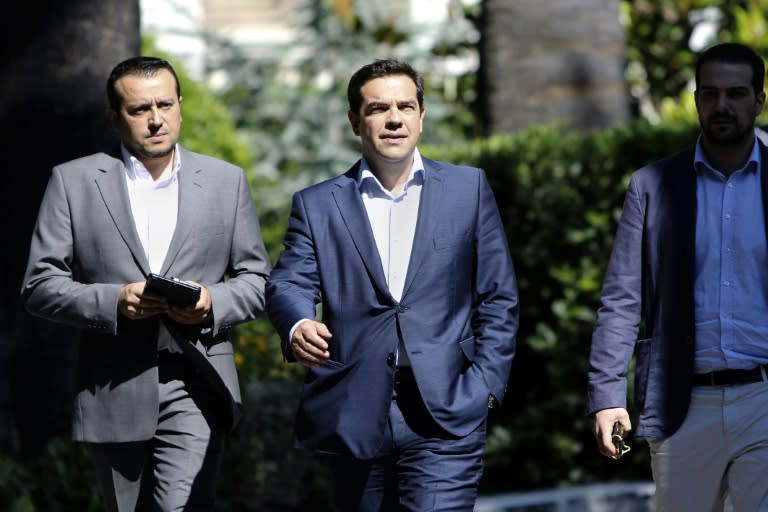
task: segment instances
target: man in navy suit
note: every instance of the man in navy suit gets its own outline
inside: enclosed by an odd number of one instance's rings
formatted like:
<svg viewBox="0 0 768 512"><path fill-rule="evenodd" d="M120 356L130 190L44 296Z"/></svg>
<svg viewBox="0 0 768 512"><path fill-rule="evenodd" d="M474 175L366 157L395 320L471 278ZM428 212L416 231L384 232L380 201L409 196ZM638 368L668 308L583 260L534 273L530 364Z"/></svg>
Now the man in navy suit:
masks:
<svg viewBox="0 0 768 512"><path fill-rule="evenodd" d="M328 454L336 483L335 500L339 511L409 510L413 511L472 510L481 473L487 410L503 399L513 357L518 320L517 287L507 241L493 195L482 170L433 161L421 156L416 146L424 120L423 80L407 63L380 59L355 72L348 85L349 122L362 143L362 158L344 174L295 193L284 249L267 285L268 312L283 341L285 356L308 367L295 427L295 440L298 447ZM322 322L315 320L317 303L322 305Z"/></svg>
<svg viewBox="0 0 768 512"><path fill-rule="evenodd" d="M594 430L602 455L620 457L611 435L616 422L626 431L632 428L626 408L627 374L630 359L636 346L635 402L639 412L637 434L649 441L658 511L720 511L728 501L736 511L768 510L768 380L765 366L768 362L768 250L767 238L768 150L755 136L755 120L764 108L764 63L757 53L740 44L720 44L703 52L697 62L695 101L702 133L694 147L638 170L631 179L603 288L590 358L588 408L595 418ZM644 322L645 338L637 340L640 321Z"/></svg>

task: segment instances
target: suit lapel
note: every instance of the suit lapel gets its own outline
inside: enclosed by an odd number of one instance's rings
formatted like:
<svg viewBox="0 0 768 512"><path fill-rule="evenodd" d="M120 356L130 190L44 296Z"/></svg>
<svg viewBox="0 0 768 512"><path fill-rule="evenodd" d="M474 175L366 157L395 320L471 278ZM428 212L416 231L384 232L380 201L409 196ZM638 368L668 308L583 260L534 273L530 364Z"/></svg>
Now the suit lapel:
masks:
<svg viewBox="0 0 768 512"><path fill-rule="evenodd" d="M424 168L424 180L420 198L416 228L407 272L403 290L402 297L406 296L407 292L418 273L419 268L434 250L433 234L438 221L441 217L440 210L444 200L444 178L439 168L435 162L422 157Z"/></svg>
<svg viewBox="0 0 768 512"><path fill-rule="evenodd" d="M176 226L165 258L161 268L161 274L165 275L171 267L197 223L196 218L199 210L198 205L200 204L199 197L203 188L202 170L196 162L193 155L179 147L181 162L181 167L178 173L178 212Z"/></svg>
<svg viewBox="0 0 768 512"><path fill-rule="evenodd" d="M337 182L337 188L332 193L344 223L348 230L361 259L367 270L373 283L386 295L390 295L379 254L357 183L356 178L359 166L359 162Z"/></svg>
<svg viewBox="0 0 768 512"><path fill-rule="evenodd" d="M128 197L124 164L117 158L111 168L101 170L95 181L107 209L120 235L128 247L132 255L144 274L149 273L149 265L142 245L137 233Z"/></svg>
<svg viewBox="0 0 768 512"><path fill-rule="evenodd" d="M761 193L763 204L763 213L765 221L766 239L768 242L768 149L758 140L758 144L760 149L761 165L760 175L761 189Z"/></svg>
<svg viewBox="0 0 768 512"><path fill-rule="evenodd" d="M660 217L656 220L662 233L659 243L657 259L658 285L661 294L667 301L674 302L683 319L694 322L694 292L696 261L695 245L696 233L696 212L697 206L696 193L696 172L693 165L694 159L694 151L686 151L671 159L663 170L661 190L664 208L660 210ZM667 318L667 321L676 321L680 319ZM693 325L686 325L687 332Z"/></svg>
<svg viewBox="0 0 768 512"><path fill-rule="evenodd" d="M685 219L686 231L687 237L684 242L685 258L686 265L685 270L690 288L691 292L690 297L693 297L693 292L695 281L696 258L695 252L697 205L696 173L692 171L684 181L685 194L686 200L682 201L681 205L682 213ZM693 302L690 306L693 307Z"/></svg>

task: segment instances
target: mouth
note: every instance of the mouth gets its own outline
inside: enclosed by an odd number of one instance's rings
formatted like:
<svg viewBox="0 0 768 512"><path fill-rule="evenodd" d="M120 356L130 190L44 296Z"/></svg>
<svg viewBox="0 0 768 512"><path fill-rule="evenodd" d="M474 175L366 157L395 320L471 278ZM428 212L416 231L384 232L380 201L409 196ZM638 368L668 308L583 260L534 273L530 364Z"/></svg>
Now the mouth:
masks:
<svg viewBox="0 0 768 512"><path fill-rule="evenodd" d="M145 138L151 141L158 141L163 139L166 137L167 133L163 132L160 132L156 133L150 134Z"/></svg>
<svg viewBox="0 0 768 512"><path fill-rule="evenodd" d="M719 116L718 117L714 117L710 118L710 123L716 125L733 124L735 121L735 119L731 117Z"/></svg>
<svg viewBox="0 0 768 512"><path fill-rule="evenodd" d="M403 141L407 140L407 136L402 134L386 134L379 137L384 141L388 143L395 144L401 143Z"/></svg>

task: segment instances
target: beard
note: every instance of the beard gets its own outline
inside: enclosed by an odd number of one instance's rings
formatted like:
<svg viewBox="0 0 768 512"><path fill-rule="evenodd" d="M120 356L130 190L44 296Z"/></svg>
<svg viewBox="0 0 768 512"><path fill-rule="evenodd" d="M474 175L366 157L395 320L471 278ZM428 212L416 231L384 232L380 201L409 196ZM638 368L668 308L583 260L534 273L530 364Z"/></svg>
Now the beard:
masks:
<svg viewBox="0 0 768 512"><path fill-rule="evenodd" d="M161 158L169 155L173 152L175 148L175 144L168 146L169 148L153 150L145 148L141 148L140 152L141 152L142 156L149 158Z"/></svg>
<svg viewBox="0 0 768 512"><path fill-rule="evenodd" d="M751 139L754 135L754 121L745 125L740 123L737 117L732 115L719 113L710 115L706 120L700 122L701 129L706 139L712 144L723 146L733 146L738 145Z"/></svg>

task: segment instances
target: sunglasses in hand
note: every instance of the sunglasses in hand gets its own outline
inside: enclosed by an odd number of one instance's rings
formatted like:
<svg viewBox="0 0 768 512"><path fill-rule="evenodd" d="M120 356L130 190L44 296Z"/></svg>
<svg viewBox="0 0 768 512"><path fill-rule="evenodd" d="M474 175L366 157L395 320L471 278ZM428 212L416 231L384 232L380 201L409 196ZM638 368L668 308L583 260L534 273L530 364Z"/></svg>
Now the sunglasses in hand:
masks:
<svg viewBox="0 0 768 512"><path fill-rule="evenodd" d="M630 451L631 447L625 443L624 438L624 430L622 426L619 422L615 422L613 426L612 433L612 441L616 449L616 454L610 457L614 459L619 459L625 454Z"/></svg>

